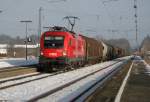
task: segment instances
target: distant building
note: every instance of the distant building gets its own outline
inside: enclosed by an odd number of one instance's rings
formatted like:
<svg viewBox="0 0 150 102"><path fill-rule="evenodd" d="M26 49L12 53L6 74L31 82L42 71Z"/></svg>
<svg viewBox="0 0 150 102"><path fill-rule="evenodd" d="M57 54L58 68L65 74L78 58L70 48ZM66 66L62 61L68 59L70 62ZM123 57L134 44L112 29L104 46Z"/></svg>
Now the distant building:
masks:
<svg viewBox="0 0 150 102"><path fill-rule="evenodd" d="M13 47L13 57L25 57L26 55L26 51L25 48L26 50L26 45L24 44L15 44ZM37 51L38 51L37 47L38 49L38 44L33 44L35 45L27 45L28 52L27 53L28 56L37 56Z"/></svg>
<svg viewBox="0 0 150 102"><path fill-rule="evenodd" d="M10 57L25 57L25 52L26 54L25 50L26 52L25 48L26 50L26 45L24 44L17 44L13 45L5 44L0 44L0 57L7 57L5 56ZM28 51L28 56L37 56L37 51L40 51L38 50L39 44L34 44L36 45L27 45Z"/></svg>
<svg viewBox="0 0 150 102"><path fill-rule="evenodd" d="M0 56L5 57L3 56L7 56L8 52L8 44L0 44Z"/></svg>
<svg viewBox="0 0 150 102"><path fill-rule="evenodd" d="M14 48L26 48L26 45L14 45ZM27 48L37 48L38 47L37 43L36 45L27 45Z"/></svg>

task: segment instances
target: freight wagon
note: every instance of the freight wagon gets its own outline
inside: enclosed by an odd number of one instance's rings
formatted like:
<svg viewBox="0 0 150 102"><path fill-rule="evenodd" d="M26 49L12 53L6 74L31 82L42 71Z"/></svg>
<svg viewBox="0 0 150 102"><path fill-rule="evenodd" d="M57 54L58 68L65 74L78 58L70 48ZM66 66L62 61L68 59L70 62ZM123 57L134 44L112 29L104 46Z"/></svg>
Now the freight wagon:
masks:
<svg viewBox="0 0 150 102"><path fill-rule="evenodd" d="M86 64L89 63L87 64L92 64L102 61L103 55L103 47L102 43L98 41L93 38L85 37L87 36L82 36L82 37L85 41L84 52L85 50L85 58Z"/></svg>

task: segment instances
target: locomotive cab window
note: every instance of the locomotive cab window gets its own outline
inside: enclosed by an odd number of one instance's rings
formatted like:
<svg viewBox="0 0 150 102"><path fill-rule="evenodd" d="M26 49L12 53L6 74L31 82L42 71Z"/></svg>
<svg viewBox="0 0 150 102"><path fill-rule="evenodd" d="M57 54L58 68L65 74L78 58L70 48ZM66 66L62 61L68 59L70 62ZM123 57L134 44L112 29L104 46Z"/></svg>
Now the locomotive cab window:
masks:
<svg viewBox="0 0 150 102"><path fill-rule="evenodd" d="M62 48L64 45L64 37L62 36L45 36L44 39L44 47L47 48Z"/></svg>

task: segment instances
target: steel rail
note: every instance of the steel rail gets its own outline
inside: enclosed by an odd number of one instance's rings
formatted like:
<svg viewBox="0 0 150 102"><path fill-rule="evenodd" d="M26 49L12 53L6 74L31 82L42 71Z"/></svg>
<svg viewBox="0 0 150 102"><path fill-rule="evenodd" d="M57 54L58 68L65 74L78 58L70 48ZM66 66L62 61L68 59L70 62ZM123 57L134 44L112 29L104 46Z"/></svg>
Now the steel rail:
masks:
<svg viewBox="0 0 150 102"><path fill-rule="evenodd" d="M42 79L53 76L55 75L71 71L73 70L76 70L76 69L71 69L66 71L66 70L61 70L57 72L52 73L50 75L47 75L39 78L36 78L31 80L25 81L23 82L16 83L11 85L7 85L7 86L0 87L0 90L6 89L6 88L9 88L15 86L21 85L26 83L28 83L33 81L36 81ZM5 82L14 81L14 80L19 80L27 77L22 77L22 78L14 78L14 79L9 79L5 81L0 81L1 84L5 83ZM39 74L42 74L42 73L40 73L36 75L33 75L33 76L38 76ZM32 77L32 74L31 77ZM27 76L28 77L28 76ZM29 77L30 77L30 76ZM2 82L2 83L1 83Z"/></svg>
<svg viewBox="0 0 150 102"><path fill-rule="evenodd" d="M23 76L15 78L3 80L0 80L1 85L3 83L5 83L11 81L13 81L23 79L29 77L40 75L43 73L35 73L37 74L26 75L28 76Z"/></svg>
<svg viewBox="0 0 150 102"><path fill-rule="evenodd" d="M0 69L0 79L13 77L14 76L22 75L23 74L27 74L35 72L37 72L37 67L35 66L28 66L22 67L24 66L19 66L15 67L17 66L13 67L1 68Z"/></svg>
<svg viewBox="0 0 150 102"><path fill-rule="evenodd" d="M33 68L37 65L31 65L33 66L29 65L31 66L16 66L12 67L0 68L0 73L10 71L22 70L25 69Z"/></svg>

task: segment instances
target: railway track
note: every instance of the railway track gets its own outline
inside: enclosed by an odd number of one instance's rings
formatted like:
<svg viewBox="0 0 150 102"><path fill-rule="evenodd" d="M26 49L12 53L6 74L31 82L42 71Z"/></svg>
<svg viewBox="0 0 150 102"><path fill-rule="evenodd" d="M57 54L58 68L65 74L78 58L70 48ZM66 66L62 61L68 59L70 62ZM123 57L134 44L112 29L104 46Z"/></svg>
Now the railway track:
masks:
<svg viewBox="0 0 150 102"><path fill-rule="evenodd" d="M24 84L34 81L42 79L55 75L56 74L37 74L35 75L34 75L30 76L32 75L20 78L13 79L5 81L0 81L1 84L0 89L1 90L15 86Z"/></svg>
<svg viewBox="0 0 150 102"><path fill-rule="evenodd" d="M33 72L33 74L20 77L12 78L4 80L0 80L1 86L0 85L0 90L15 86L24 84L34 81L42 79L53 76L59 74L70 71L72 70L65 71L67 70L62 70L60 71L47 74L49 73L45 74L47 73L36 73L34 74Z"/></svg>
<svg viewBox="0 0 150 102"><path fill-rule="evenodd" d="M115 66L119 63L123 63L121 62L126 60L115 60L110 63L102 64L103 65L99 68L95 70L92 69L90 72L88 71L83 75L81 75L78 77L74 79L75 78L71 78L71 80L66 81L62 81L65 79L61 78L60 82L56 80L56 82L52 79L56 79L55 74L57 77L57 78L61 76L67 75L67 77L69 73L65 73L67 74L64 73L69 71L63 71L46 74L42 73L38 73L34 75L27 76L23 77L25 76L15 78L11 78L4 80L0 80L0 83L2 83L0 87L0 91L3 92L14 89L18 92L22 92L19 87L24 87L26 89L30 89L29 87L25 87L29 85L29 86L40 85L36 83L43 82L45 80L49 80L49 84L51 82L51 78L54 82L54 83L58 83L59 82L61 84L57 84L54 88L47 89L46 91L34 94L32 96L24 98L28 100L27 101L31 102L32 101L37 101L43 99L44 99L49 96L53 95L64 89L66 89L73 85L76 85L74 84L79 83L86 79L87 79L92 76L99 73L104 72L104 75L108 68L109 71L109 68ZM107 79L107 76L105 76L97 82L94 83L91 87L95 86L97 83L101 82L106 79ZM73 98L72 97L72 102L73 101L79 98L84 93L81 93L81 94ZM85 68L80 68L79 72L80 71L83 70L84 72ZM114 73L116 70L109 72L108 74ZM52 87L47 84L47 85L43 87ZM73 72L74 73L78 72L78 68L77 71ZM20 95L16 97L23 97L21 96ZM35 89L37 90L35 86L33 89ZM19 89L18 91L15 89ZM12 92L8 92L9 94ZM72 73L71 71L70 75ZM2 92L1 95L3 95ZM105 67L102 66L104 65ZM60 74L63 73L65 74ZM72 75L75 76L77 75ZM89 90L88 88L87 90ZM13 99L12 97L11 99ZM86 94L86 91L85 92Z"/></svg>
<svg viewBox="0 0 150 102"><path fill-rule="evenodd" d="M119 62L116 62L103 68L93 72L84 76L72 81L61 86L46 92L47 93L44 93L29 100L27 101L30 102L34 102L46 97L51 95L59 91L61 91L61 90L66 88L78 82L79 82L84 79L89 77L90 76L91 76L97 73L110 67L119 63L121 61L117 61ZM117 70L118 69L114 70L111 72L107 74L109 75L107 75L95 83L90 87L86 90L77 96L72 99L71 101L74 101L78 99L82 96L88 91L100 82L104 81L105 80L109 77L113 75L111 74L117 71Z"/></svg>
<svg viewBox="0 0 150 102"><path fill-rule="evenodd" d="M15 67L1 68L0 69L0 79L5 78L11 77L19 75L27 74L37 72L37 70L36 65L32 65L34 66L29 66L19 67L21 66Z"/></svg>
<svg viewBox="0 0 150 102"><path fill-rule="evenodd" d="M45 73L35 72L37 71L33 72L33 74L26 75L25 73L25 75L12 78L9 76L10 78L5 77L5 78L0 80L1 86L0 85L0 90L15 86L24 84L34 81L42 79L53 76L59 74L75 70L79 69L81 68L74 68L67 70L65 69L58 71L48 74L47 72L47 74ZM16 68L4 68L0 70L0 74L1 74L1 72L3 77L3 74L10 73L11 73L11 74L15 72L13 71L18 71L22 70L23 71L27 69L29 67L20 67Z"/></svg>
<svg viewBox="0 0 150 102"><path fill-rule="evenodd" d="M48 73L42 73L36 72L32 74L22 76L11 78L1 79L0 82L1 83L0 90L1 90L11 87L15 86L20 85L34 81L42 79L53 76L59 74L67 72L74 70L78 70L76 69L72 69L68 70L64 69L65 70L56 71L58 72ZM16 68L15 70L17 70Z"/></svg>

